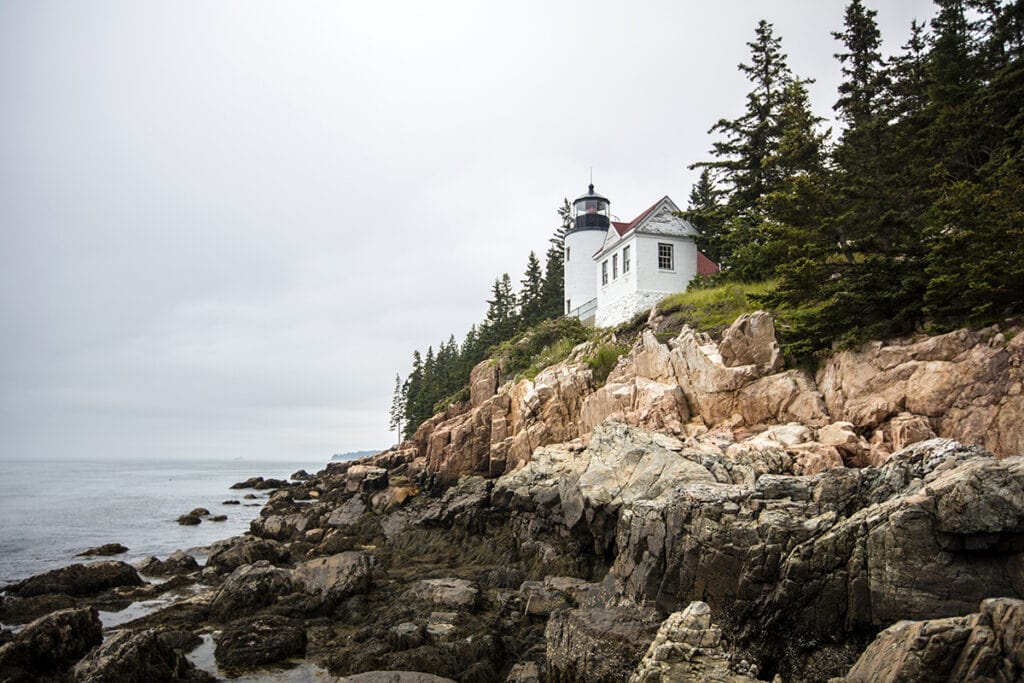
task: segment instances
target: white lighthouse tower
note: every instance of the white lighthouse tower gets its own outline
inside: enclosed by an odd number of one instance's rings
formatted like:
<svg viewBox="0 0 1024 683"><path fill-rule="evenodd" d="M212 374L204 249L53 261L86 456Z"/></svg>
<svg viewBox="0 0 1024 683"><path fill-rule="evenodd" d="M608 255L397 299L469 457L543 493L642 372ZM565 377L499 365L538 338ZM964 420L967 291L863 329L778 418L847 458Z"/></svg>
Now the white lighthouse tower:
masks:
<svg viewBox="0 0 1024 683"><path fill-rule="evenodd" d="M587 193L573 201L574 225L565 235L564 280L566 314L574 316L585 322L593 323L597 306L597 288L596 265L593 257L604 244L610 224L610 200L594 192L594 185L590 183Z"/></svg>

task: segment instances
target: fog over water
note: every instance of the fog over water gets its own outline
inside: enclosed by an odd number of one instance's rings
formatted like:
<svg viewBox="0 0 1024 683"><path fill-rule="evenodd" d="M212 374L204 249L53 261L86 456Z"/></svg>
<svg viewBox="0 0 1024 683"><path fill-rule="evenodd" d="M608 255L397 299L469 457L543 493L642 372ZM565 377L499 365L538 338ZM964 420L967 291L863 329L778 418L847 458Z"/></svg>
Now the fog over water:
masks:
<svg viewBox="0 0 1024 683"><path fill-rule="evenodd" d="M530 250L545 251L561 200L584 191L590 172L620 218L630 219L665 193L683 205L696 175L686 165L706 157L713 121L741 113L748 84L737 70L759 18L772 21L797 75L818 79L810 91L817 111L830 117L839 73L831 31L841 28L844 2L516 2L186 2L20 0L0 6L0 460L268 457L325 460L331 453L388 446L387 413L395 371L406 372L412 351L464 332L483 316L491 282L505 270L518 282ZM911 19L931 16L930 2L875 2L887 51L905 42Z"/></svg>

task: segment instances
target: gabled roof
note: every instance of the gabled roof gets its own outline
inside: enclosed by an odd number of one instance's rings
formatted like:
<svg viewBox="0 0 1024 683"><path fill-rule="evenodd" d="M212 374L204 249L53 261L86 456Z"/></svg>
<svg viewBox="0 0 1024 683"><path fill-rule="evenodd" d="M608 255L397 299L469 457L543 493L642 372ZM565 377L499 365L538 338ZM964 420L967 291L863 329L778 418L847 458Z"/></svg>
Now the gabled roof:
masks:
<svg viewBox="0 0 1024 683"><path fill-rule="evenodd" d="M671 200L666 196L657 202L656 202L630 222L620 222L612 221L612 224L620 237L623 236L642 222L644 218L648 216L663 200L668 199L671 203Z"/></svg>
<svg viewBox="0 0 1024 683"><path fill-rule="evenodd" d="M689 222L677 216L679 209L668 196L664 196L628 223L624 222L612 221L601 249L593 255L596 257L607 250L635 233L650 234L661 234L675 236L696 236L696 231ZM658 217L667 214L672 217L668 222L653 220Z"/></svg>

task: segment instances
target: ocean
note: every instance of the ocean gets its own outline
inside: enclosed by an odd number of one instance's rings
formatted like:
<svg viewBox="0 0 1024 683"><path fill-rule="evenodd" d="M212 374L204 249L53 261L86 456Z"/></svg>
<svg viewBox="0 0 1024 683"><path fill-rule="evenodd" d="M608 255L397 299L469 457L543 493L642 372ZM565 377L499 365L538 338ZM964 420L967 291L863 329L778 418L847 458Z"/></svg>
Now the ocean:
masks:
<svg viewBox="0 0 1024 683"><path fill-rule="evenodd" d="M321 461L203 460L160 461L155 459L115 460L33 461L0 461L0 586L44 571L75 563L109 558L80 558L75 556L88 548L116 542L128 547L128 552L111 558L133 563L153 554L162 559L179 548L196 555L196 548L246 531L269 491L231 490L230 485L256 475L284 479L301 468L313 473L327 465L327 458ZM203 521L199 526L178 526L176 518L198 507L205 507L214 515L227 514L226 522ZM246 492L258 495L259 500L244 500ZM228 499L241 501L242 505L222 505Z"/></svg>

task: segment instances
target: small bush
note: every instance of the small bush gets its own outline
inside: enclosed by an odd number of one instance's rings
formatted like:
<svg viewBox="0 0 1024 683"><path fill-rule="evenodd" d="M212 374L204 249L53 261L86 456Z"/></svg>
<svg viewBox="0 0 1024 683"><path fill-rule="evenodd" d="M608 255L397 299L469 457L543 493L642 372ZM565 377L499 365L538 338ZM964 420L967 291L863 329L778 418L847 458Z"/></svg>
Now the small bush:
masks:
<svg viewBox="0 0 1024 683"><path fill-rule="evenodd" d="M621 356L629 352L629 347L623 344L613 343L609 343L598 347L592 355L588 357L585 361L592 371L593 377L598 386L603 385L611 371L613 370Z"/></svg>
<svg viewBox="0 0 1024 683"><path fill-rule="evenodd" d="M532 379L541 369L565 359L575 346L591 338L592 331L575 318L565 317L558 319L543 321L514 338L499 345L492 355L492 360L501 364L505 377L525 376Z"/></svg>

